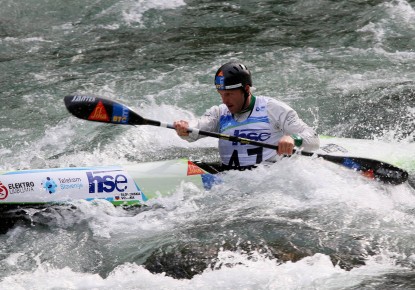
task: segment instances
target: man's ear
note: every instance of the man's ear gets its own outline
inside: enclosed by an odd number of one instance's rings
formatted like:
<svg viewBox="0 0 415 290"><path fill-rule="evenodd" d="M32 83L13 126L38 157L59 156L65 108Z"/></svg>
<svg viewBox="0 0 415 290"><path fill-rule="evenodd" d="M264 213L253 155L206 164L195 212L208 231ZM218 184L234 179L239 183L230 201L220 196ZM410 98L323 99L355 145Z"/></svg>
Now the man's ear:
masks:
<svg viewBox="0 0 415 290"><path fill-rule="evenodd" d="M250 88L249 84L248 86L247 84L245 87L245 92L249 95L251 93Z"/></svg>

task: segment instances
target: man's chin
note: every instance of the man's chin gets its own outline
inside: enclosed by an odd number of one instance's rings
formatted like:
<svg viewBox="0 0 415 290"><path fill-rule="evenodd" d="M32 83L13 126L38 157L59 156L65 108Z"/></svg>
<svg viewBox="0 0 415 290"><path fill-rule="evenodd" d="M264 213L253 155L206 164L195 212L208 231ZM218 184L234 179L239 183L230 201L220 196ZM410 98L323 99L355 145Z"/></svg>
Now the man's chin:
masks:
<svg viewBox="0 0 415 290"><path fill-rule="evenodd" d="M233 114L237 113L237 111L236 113L234 107L228 107L228 110Z"/></svg>

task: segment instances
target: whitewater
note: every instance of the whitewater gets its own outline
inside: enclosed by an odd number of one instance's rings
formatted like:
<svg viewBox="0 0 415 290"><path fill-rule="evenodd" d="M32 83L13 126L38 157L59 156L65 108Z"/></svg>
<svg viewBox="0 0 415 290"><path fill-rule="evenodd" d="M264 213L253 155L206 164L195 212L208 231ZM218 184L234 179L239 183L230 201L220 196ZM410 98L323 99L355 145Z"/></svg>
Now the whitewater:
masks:
<svg viewBox="0 0 415 290"><path fill-rule="evenodd" d="M0 170L115 165L180 158L209 161L218 161L217 140L206 138L190 144L179 138L173 130L148 126L116 126L83 121L70 116L63 103L63 97L70 94L96 95L119 100L147 118L169 123L175 120L196 118L221 101L214 89L213 76L219 66L230 60L239 60L252 70L254 94L271 96L291 105L306 123L315 128L319 134L367 140L386 145L360 148L366 155L398 154L413 157L415 118L415 18L414 1L254 1L178 1L156 0L40 1L2 0L0 14ZM282 158L269 167L260 165L255 171L229 172L223 175L223 182L206 191L184 181L167 197L151 200L146 207L126 210L104 201L95 202L77 201L68 205L26 209L17 213L24 217L0 235L0 289L389 289L415 289L415 206L414 171L410 172L409 182L399 185L389 185L370 180L348 169L317 158L296 155L290 158Z"/></svg>

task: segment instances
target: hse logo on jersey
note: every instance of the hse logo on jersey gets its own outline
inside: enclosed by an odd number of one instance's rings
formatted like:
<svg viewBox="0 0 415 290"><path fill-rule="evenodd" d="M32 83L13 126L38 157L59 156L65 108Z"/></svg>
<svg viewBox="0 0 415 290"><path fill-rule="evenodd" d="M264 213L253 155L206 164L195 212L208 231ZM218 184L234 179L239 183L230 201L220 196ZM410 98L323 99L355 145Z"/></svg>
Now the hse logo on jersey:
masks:
<svg viewBox="0 0 415 290"><path fill-rule="evenodd" d="M128 181L127 177L119 172L113 170L111 171L104 171L90 172L86 172L89 184L89 193L104 193L102 192L110 193L115 191L118 192L124 192L127 188Z"/></svg>
<svg viewBox="0 0 415 290"><path fill-rule="evenodd" d="M235 130L234 132L234 136L236 137L249 139L251 140L263 142L267 140L271 137L271 133L269 133L269 130L263 129L245 129L241 130ZM232 145L237 145L237 142L233 142Z"/></svg>

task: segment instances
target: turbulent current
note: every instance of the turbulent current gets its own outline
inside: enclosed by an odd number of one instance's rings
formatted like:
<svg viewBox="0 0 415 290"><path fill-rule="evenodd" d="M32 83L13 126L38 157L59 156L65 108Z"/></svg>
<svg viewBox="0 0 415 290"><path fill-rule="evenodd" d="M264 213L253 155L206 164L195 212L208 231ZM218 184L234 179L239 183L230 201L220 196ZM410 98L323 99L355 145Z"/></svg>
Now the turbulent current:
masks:
<svg viewBox="0 0 415 290"><path fill-rule="evenodd" d="M81 1L39 0L0 0L0 166L2 170L79 166L127 164L184 157L208 161L218 160L217 140L207 138L189 144L171 130L147 126L119 126L88 122L74 118L65 109L62 97L72 94L96 95L119 100L145 117L170 123L178 119L194 119L222 100L213 87L213 77L217 67L231 59L247 64L253 75L253 94L270 96L288 103L319 134L350 138L373 139L393 144L398 151L414 156L407 148L415 142L415 1L339 1L317 0L302 1L90 0ZM208 190L201 190L191 183L183 183L168 197L152 200L146 207L126 210L102 201L95 203L81 201L65 206L52 206L46 209L30 208L16 212L20 218L6 227L0 235L0 289L395 289L415 289L415 207L414 172L410 172L410 183L389 185L365 179L354 172L316 158L295 156L249 172L229 172L223 176L224 182Z"/></svg>

